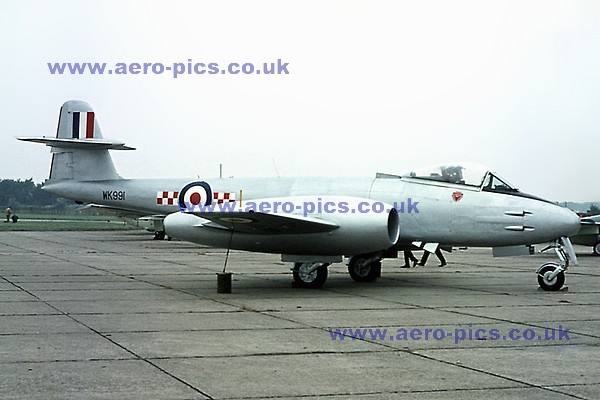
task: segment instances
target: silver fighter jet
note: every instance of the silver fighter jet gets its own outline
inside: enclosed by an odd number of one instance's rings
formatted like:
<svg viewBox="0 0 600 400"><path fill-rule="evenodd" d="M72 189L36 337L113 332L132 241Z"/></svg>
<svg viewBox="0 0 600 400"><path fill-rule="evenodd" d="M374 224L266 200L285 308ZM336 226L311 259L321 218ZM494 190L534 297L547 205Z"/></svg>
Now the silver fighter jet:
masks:
<svg viewBox="0 0 600 400"><path fill-rule="evenodd" d="M538 283L545 290L559 290L565 282L564 272L571 262L577 262L568 236L575 234L580 228L579 216L569 210L544 199L521 192L495 173L475 164L459 163L412 171L402 175L378 174L373 178L208 178L192 180L180 179L124 179L117 173L108 150L133 150L122 142L103 138L95 113L89 104L81 101L66 101L60 111L57 137L21 137L20 140L46 144L51 147L52 159L50 176L44 184L44 189L59 196L108 211L144 217L155 221L157 234L215 247L281 254L282 260L291 262L295 286L317 288L325 283L330 263L348 261L348 272L355 281L368 282L380 277L383 258L397 257L399 251L418 247L430 252L455 246L492 247L495 255L529 254L533 244L549 242L559 258L559 263L546 263L537 269Z"/></svg>
<svg viewBox="0 0 600 400"><path fill-rule="evenodd" d="M581 229L577 234L569 237L573 244L577 244L587 246L592 246L593 254L600 256L600 215L594 215L590 216L581 218Z"/></svg>

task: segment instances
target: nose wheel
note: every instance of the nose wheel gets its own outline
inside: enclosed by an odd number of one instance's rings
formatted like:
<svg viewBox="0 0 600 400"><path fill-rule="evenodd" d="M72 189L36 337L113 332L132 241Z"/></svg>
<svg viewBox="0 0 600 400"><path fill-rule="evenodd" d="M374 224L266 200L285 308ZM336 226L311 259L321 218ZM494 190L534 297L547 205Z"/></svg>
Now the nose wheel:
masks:
<svg viewBox="0 0 600 400"><path fill-rule="evenodd" d="M538 283L541 288L547 291L557 291L561 289L565 282L565 275L562 269L559 264L555 263L548 263L541 266L537 274Z"/></svg>
<svg viewBox="0 0 600 400"><path fill-rule="evenodd" d="M536 270L538 283L543 290L550 291L557 291L561 289L565 282L565 272L569 266L569 262L572 261L577 265L578 265L577 259L570 241L569 238L561 237L553 242L543 250L553 249L559 259L559 263L553 262L544 264Z"/></svg>

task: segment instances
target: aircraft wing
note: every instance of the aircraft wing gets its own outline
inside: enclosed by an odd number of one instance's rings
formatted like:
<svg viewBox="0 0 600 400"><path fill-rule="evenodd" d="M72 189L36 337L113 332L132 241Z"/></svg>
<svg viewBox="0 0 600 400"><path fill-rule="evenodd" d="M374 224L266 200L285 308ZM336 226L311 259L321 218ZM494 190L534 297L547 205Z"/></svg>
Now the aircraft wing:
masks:
<svg viewBox="0 0 600 400"><path fill-rule="evenodd" d="M339 228L339 224L318 218L308 217L292 214L283 214L252 212L191 212L193 214L211 222L201 224L202 226L230 230L235 232L261 234L303 234L331 232Z"/></svg>
<svg viewBox="0 0 600 400"><path fill-rule="evenodd" d="M600 215L593 215L595 216L585 217L581 218L581 221L580 221L582 225L600 225Z"/></svg>

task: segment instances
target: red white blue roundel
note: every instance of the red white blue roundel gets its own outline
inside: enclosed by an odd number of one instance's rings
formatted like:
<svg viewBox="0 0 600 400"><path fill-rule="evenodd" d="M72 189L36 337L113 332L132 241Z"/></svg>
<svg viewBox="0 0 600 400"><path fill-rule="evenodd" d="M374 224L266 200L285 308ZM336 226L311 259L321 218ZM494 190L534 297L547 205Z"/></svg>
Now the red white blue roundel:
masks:
<svg viewBox="0 0 600 400"><path fill-rule="evenodd" d="M186 185L180 192L178 199L179 206L182 212L202 211L204 206L211 205L213 197L210 185L202 181L200 182L193 182Z"/></svg>

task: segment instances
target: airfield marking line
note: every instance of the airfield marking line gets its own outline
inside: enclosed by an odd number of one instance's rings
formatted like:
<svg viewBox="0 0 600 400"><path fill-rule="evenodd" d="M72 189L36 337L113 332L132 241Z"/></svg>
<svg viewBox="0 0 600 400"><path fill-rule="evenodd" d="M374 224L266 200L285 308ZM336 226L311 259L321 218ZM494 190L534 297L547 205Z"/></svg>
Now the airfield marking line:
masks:
<svg viewBox="0 0 600 400"><path fill-rule="evenodd" d="M479 392L493 390L510 390L531 389L520 386L497 387L495 386L491 386L484 388L461 388L439 389L423 390L425 389L409 390L379 391L357 392L347 392L320 394L316 396L322 398L327 398L343 396L347 396L351 398L358 396L364 396L398 394L450 394L464 392ZM289 396L285 395L265 396L259 396L227 397L226 400L238 400L261 399L282 399L280 400L291 399L315 398L315 395L307 394L305 395L297 395ZM574 384L572 385L563 385L566 386L575 387L579 384ZM587 398L579 398L583 400L587 400Z"/></svg>
<svg viewBox="0 0 600 400"><path fill-rule="evenodd" d="M520 380L515 378L511 378L500 374L488 371L484 371L477 368L471 367L464 365L458 365L452 362L444 360L438 359L434 357L418 353L412 353L415 355L429 360L434 361L448 365L457 366L471 371L483 373L492 376L518 383L525 385L529 387L540 389L568 396L576 399L587 400L585 397L581 397L576 395L559 391L543 385L528 382Z"/></svg>

